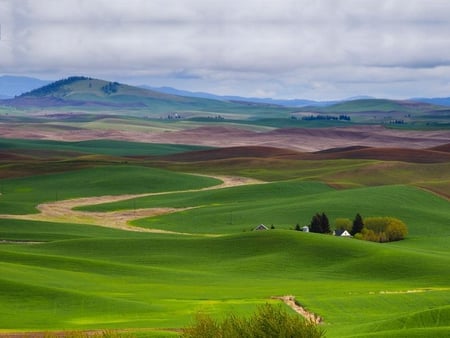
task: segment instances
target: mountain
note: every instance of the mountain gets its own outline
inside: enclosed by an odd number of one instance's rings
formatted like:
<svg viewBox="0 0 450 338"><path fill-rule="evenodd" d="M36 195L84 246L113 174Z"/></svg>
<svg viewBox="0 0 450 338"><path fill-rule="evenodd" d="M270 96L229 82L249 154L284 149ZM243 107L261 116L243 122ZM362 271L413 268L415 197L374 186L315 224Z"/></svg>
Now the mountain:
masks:
<svg viewBox="0 0 450 338"><path fill-rule="evenodd" d="M144 85L142 85L139 87L169 94L190 97L204 98L224 101L239 102L249 102L290 107L318 106L326 106L334 104L340 101L318 101L303 99L284 99L262 98L249 97L233 96L224 96L203 92L194 92L183 90L178 89L170 87L155 87Z"/></svg>
<svg viewBox="0 0 450 338"><path fill-rule="evenodd" d="M411 101L426 103L444 106L450 106L450 97L444 97L442 98L412 98Z"/></svg>
<svg viewBox="0 0 450 338"><path fill-rule="evenodd" d="M42 80L35 78L30 77L14 76L0 76L0 99L12 98L13 97L50 83L49 81Z"/></svg>
<svg viewBox="0 0 450 338"><path fill-rule="evenodd" d="M414 113L436 111L443 109L444 107L428 103L418 102L407 100L372 99L355 99L357 100L344 101L336 104L321 108L313 107L305 107L300 110L309 111L313 110L317 112L328 113L350 113L354 112L363 113L379 112L390 113L398 112L407 113Z"/></svg>
<svg viewBox="0 0 450 338"><path fill-rule="evenodd" d="M143 110L149 113L166 113L170 114L178 111L189 112L204 112L223 113L227 112L251 114L253 110L276 113L280 112L280 107L273 107L269 105L245 102L241 103L168 94L134 86L81 76L72 76L32 90L14 98L1 101L3 105L11 106L22 108L77 107L88 109L106 109L110 110L119 109Z"/></svg>

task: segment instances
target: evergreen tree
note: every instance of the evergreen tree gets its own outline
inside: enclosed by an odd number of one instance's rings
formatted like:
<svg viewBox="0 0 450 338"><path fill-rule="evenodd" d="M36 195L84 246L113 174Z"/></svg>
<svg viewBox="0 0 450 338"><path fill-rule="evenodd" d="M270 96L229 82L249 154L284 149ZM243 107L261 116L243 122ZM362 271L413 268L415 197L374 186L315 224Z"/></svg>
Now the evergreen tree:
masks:
<svg viewBox="0 0 450 338"><path fill-rule="evenodd" d="M364 226L363 220L360 214L358 212L353 222L352 230L351 231L351 235L353 235L353 236L358 233L362 233L361 232Z"/></svg>
<svg viewBox="0 0 450 338"><path fill-rule="evenodd" d="M321 219L321 215L319 214L317 214L313 216L310 224L310 232L318 233L322 233Z"/></svg>
<svg viewBox="0 0 450 338"><path fill-rule="evenodd" d="M322 234L323 233L330 233L330 227L329 220L325 213L322 213L321 217L320 215L321 221Z"/></svg>

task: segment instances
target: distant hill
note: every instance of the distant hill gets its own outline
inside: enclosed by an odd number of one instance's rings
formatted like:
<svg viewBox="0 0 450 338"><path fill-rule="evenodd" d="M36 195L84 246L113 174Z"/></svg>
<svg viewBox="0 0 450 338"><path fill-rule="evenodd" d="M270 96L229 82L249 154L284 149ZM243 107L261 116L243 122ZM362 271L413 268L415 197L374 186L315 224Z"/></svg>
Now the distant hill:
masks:
<svg viewBox="0 0 450 338"><path fill-rule="evenodd" d="M336 113L369 112L399 112L410 113L430 111L441 109L443 107L429 103L417 102L409 100L399 100L377 99L358 99L349 101L342 102L322 108L312 107L304 107L303 110L311 110L311 108L316 111L327 113Z"/></svg>
<svg viewBox="0 0 450 338"><path fill-rule="evenodd" d="M14 76L0 76L0 99L13 98L11 97L17 96L29 91L41 87L51 82L39 79L30 77Z"/></svg>
<svg viewBox="0 0 450 338"><path fill-rule="evenodd" d="M234 112L239 113L240 110L256 108L270 108L269 105L255 104L249 107L249 103L241 103L183 96L164 93L120 83L80 76L75 76L60 80L32 90L12 99L4 100L2 104L21 108L34 107L72 107L122 109L140 109L150 112L163 113L181 111Z"/></svg>
<svg viewBox="0 0 450 338"><path fill-rule="evenodd" d="M446 106L450 106L450 97L444 97L442 98L415 98L411 99L411 101L427 103L437 105Z"/></svg>
<svg viewBox="0 0 450 338"><path fill-rule="evenodd" d="M168 94L191 97L214 99L215 100L238 102L251 102L265 104L276 105L288 107L320 106L326 106L334 104L340 101L318 101L303 99L284 99L262 98L249 97L235 96L224 96L203 92L193 92L184 90L180 90L175 88L169 87L155 87L144 85L140 86L140 87Z"/></svg>
<svg viewBox="0 0 450 338"><path fill-rule="evenodd" d="M407 125L417 127L433 127L440 128L447 127L450 108L423 102L366 98L343 101L335 104L305 100L283 100L248 98L233 96L216 96L212 94L193 93L165 87L165 91L132 86L126 84L81 76L72 76L30 90L20 95L0 101L0 105L21 108L43 109L48 111L57 110L62 113L77 110L100 112L120 112L120 114L169 119L204 118L212 122L218 122L222 120L263 120L271 126L286 125L287 120L289 124L296 123L308 123L308 128L317 121L321 127L329 119L332 126L348 122ZM308 103L313 103L306 106L295 106Z"/></svg>

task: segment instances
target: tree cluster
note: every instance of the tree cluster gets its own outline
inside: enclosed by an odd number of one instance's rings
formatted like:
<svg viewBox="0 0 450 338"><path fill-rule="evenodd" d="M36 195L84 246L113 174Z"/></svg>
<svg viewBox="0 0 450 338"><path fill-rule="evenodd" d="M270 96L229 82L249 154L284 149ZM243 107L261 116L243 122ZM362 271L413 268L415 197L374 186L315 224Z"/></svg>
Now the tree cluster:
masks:
<svg viewBox="0 0 450 338"><path fill-rule="evenodd" d="M393 119L395 120L391 120L390 119L389 124L393 125L391 124L397 125L401 125L405 124L405 122L402 118L401 120L399 119Z"/></svg>
<svg viewBox="0 0 450 338"><path fill-rule="evenodd" d="M38 97L49 95L59 91L64 86L69 85L75 82L83 80L88 80L91 78L80 76L74 76L59 80L31 91L23 94L18 97L31 96L40 96Z"/></svg>
<svg viewBox="0 0 450 338"><path fill-rule="evenodd" d="M109 94L115 93L117 92L120 85L118 82L110 82L104 86L101 87L101 90L107 95L111 95Z"/></svg>
<svg viewBox="0 0 450 338"><path fill-rule="evenodd" d="M406 224L397 218L391 217L369 217L364 220L358 212L352 222L349 218L336 218L335 225L336 230L346 230L353 236L358 239L377 242L387 242L396 241L404 239L408 232ZM309 223L310 232L327 234L331 232L328 218L325 213L316 213L312 218L310 224ZM294 230L301 231L301 227L297 224Z"/></svg>
<svg viewBox="0 0 450 338"><path fill-rule="evenodd" d="M305 121L320 120L333 120L338 121L336 120L345 121L349 121L351 120L350 116L341 114L342 115L337 116L333 115L327 115L319 114L317 115L313 115L303 116L302 115L301 120ZM296 120L298 119L296 116L292 115L291 118Z"/></svg>
<svg viewBox="0 0 450 338"><path fill-rule="evenodd" d="M390 217L371 217L364 220L364 226L360 232L355 235L355 238L382 243L383 242L388 242L402 240L406 236L408 232L406 224L400 220L396 218Z"/></svg>
<svg viewBox="0 0 450 338"><path fill-rule="evenodd" d="M329 220L325 213L319 214L318 212L317 214L313 216L311 222L309 226L310 230L310 232L319 233L323 233L328 234L326 233L331 233L330 227Z"/></svg>

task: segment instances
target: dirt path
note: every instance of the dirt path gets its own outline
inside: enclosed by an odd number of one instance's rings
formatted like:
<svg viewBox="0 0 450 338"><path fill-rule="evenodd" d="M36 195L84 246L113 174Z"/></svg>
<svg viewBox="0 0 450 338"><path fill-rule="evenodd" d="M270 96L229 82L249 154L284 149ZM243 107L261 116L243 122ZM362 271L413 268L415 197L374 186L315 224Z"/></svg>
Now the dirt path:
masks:
<svg viewBox="0 0 450 338"><path fill-rule="evenodd" d="M219 189L251 184L260 184L264 182L248 178L241 177L221 176L207 176L221 180L221 184L205 188L188 190L164 192L152 193L88 197L44 203L36 207L41 212L37 214L17 215L0 215L0 218L29 220L44 221L62 223L89 224L129 231L142 232L179 234L190 235L189 233L176 232L165 230L136 227L129 224L130 221L141 218L157 216L195 208L197 207L183 208L152 208L106 212L95 212L77 211L72 209L79 207L122 201L140 197L154 196L172 194L184 192L194 192Z"/></svg>
<svg viewBox="0 0 450 338"><path fill-rule="evenodd" d="M282 301L296 312L302 316L309 321L315 324L319 324L323 322L322 318L316 314L308 311L303 307L296 301L294 296L290 295L286 295L288 296L282 296L272 297L272 299L277 299Z"/></svg>

